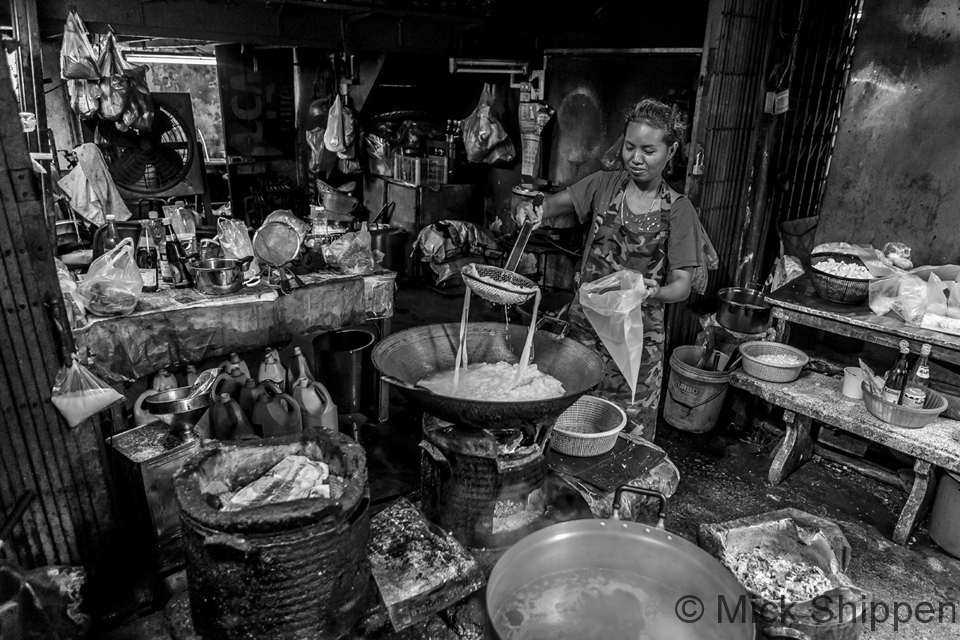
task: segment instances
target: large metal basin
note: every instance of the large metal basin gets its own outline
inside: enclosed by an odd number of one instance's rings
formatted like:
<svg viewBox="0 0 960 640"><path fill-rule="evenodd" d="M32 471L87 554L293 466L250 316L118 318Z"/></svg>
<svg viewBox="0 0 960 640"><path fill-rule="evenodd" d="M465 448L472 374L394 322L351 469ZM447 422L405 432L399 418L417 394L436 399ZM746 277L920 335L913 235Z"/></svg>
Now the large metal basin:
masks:
<svg viewBox="0 0 960 640"><path fill-rule="evenodd" d="M388 336L374 347L371 360L388 382L395 384L404 397L430 414L452 423L479 428L517 429L542 431L539 427L551 428L557 417L582 395L595 387L604 376L604 363L595 351L569 339L558 340L555 334L538 330L534 337L534 362L540 370L560 380L566 392L563 396L546 400L505 402L470 400L439 395L415 385L423 378L434 373L453 369L459 340L460 323L428 325L407 330ZM527 326L492 323L469 323L467 333L467 350L469 363L518 362L528 331Z"/></svg>

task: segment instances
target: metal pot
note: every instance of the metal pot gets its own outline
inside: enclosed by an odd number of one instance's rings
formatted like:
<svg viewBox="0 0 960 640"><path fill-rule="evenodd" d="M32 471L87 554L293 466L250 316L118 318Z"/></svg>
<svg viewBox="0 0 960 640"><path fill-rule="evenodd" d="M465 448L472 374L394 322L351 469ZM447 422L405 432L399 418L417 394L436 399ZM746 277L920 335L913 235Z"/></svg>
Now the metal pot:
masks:
<svg viewBox="0 0 960 640"><path fill-rule="evenodd" d="M384 268L399 273L403 273L405 266L405 257L403 249L406 231L402 229L394 228L387 224L371 224L368 229L371 236L371 250L378 250L385 255L381 263Z"/></svg>
<svg viewBox="0 0 960 640"><path fill-rule="evenodd" d="M191 262L190 266L194 273L198 291L208 295L228 295L240 290L243 284L243 276L246 264L252 260L252 255L241 259L213 258Z"/></svg>
<svg viewBox="0 0 960 640"><path fill-rule="evenodd" d="M337 213L344 214L352 212L358 206L359 202L356 198L337 191L329 192L324 191L320 193L321 199L321 204L324 209Z"/></svg>
<svg viewBox="0 0 960 640"><path fill-rule="evenodd" d="M612 518L571 521L553 525L524 538L508 550L495 565L486 587L486 607L498 638L603 638L612 640L642 637L667 638L712 638L736 640L753 640L755 633L750 596L733 575L717 560L695 545L664 530L666 497L657 492L622 485L615 493ZM656 526L618 520L623 491L648 495L659 500L659 518ZM790 630L768 629L769 637L805 637ZM739 606L745 615L724 615L722 598L731 613Z"/></svg>
<svg viewBox="0 0 960 640"><path fill-rule="evenodd" d="M762 291L747 288L734 287L721 289L719 293L720 302L716 316L718 324L731 331L746 334L759 334L765 331L770 321L772 306L765 300Z"/></svg>

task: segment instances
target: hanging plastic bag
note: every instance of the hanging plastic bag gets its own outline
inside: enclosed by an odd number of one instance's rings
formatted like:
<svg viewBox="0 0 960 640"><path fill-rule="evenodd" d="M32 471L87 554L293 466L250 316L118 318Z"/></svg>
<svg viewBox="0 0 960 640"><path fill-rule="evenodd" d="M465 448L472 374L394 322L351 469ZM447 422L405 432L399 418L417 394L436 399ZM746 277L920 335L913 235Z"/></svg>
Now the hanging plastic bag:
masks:
<svg viewBox="0 0 960 640"><path fill-rule="evenodd" d="M357 156L357 134L358 126L356 120L356 114L347 104L345 99L342 111L343 137L344 150L337 153L339 158L345 160L354 160Z"/></svg>
<svg viewBox="0 0 960 640"><path fill-rule="evenodd" d="M513 144L499 120L492 111L495 98L495 91L492 85L487 83L484 87L479 103L472 114L462 121L461 125L464 137L464 142L467 158L470 162L490 164L500 161L511 161L515 156L515 150Z"/></svg>
<svg viewBox="0 0 960 640"><path fill-rule="evenodd" d="M619 170L623 168L622 157L622 149L624 142L624 135L621 134L615 142L603 155L601 159L601 165L603 169L608 171Z"/></svg>
<svg viewBox="0 0 960 640"><path fill-rule="evenodd" d="M82 119L89 119L95 117L99 111L102 92L98 81L82 80L76 80L72 79L66 81L70 102L71 109Z"/></svg>
<svg viewBox="0 0 960 640"><path fill-rule="evenodd" d="M70 365L61 368L56 376L51 398L53 404L64 417L70 427L76 427L88 418L105 409L117 401L122 400L123 396L79 363L75 354Z"/></svg>
<svg viewBox="0 0 960 640"><path fill-rule="evenodd" d="M342 97L338 94L335 99L329 111L326 130L324 134L324 145L330 152L339 153L347 150L345 135L343 112L344 106Z"/></svg>
<svg viewBox="0 0 960 640"><path fill-rule="evenodd" d="M91 264L86 277L78 288L78 292L88 311L99 316L127 315L133 312L142 294L143 282L134 257L132 239L126 238L115 248L99 257Z"/></svg>
<svg viewBox="0 0 960 640"><path fill-rule="evenodd" d="M99 80L100 74L97 57L89 38L89 33L79 16L76 12L71 10L65 22L63 43L61 47L61 78L69 80Z"/></svg>
<svg viewBox="0 0 960 640"><path fill-rule="evenodd" d="M240 259L250 256L254 256L253 244L248 230L244 222L229 217L220 217L218 221L218 234L216 239L220 242L225 258ZM257 277L260 272L260 267L255 256L245 269L244 274L245 281Z"/></svg>
<svg viewBox="0 0 960 640"><path fill-rule="evenodd" d="M371 248L371 236L364 222L360 231L348 233L323 248L323 256L329 266L338 266L345 274L358 275L369 273L377 269L377 264L383 257L378 250L375 255Z"/></svg>
<svg viewBox="0 0 960 640"><path fill-rule="evenodd" d="M642 303L649 295L640 273L632 270L622 270L581 286L578 295L585 314L631 388L631 404L635 401L635 397L642 355L643 335Z"/></svg>
<svg viewBox="0 0 960 640"><path fill-rule="evenodd" d="M120 120L127 105L129 90L129 80L123 73L119 62L120 54L116 47L115 37L111 31L107 36L101 50L101 54L99 59L101 100L99 114L105 120L116 122Z"/></svg>

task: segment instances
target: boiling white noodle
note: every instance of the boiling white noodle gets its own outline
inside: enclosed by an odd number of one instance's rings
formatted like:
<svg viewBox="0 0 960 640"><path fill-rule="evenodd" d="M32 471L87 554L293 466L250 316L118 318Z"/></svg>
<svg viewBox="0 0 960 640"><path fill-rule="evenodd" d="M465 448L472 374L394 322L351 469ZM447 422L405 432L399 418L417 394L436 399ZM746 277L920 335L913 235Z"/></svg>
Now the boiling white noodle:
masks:
<svg viewBox="0 0 960 640"><path fill-rule="evenodd" d="M865 266L857 264L849 264L837 261L832 258L812 266L818 270L833 275L846 278L861 279L873 279L873 275Z"/></svg>
<svg viewBox="0 0 960 640"><path fill-rule="evenodd" d="M440 395L476 400L499 401L537 400L562 396L565 392L561 382L555 378L538 370L537 366L533 364L526 367L518 383L514 386L514 380L519 368L519 364L509 364L505 362L493 363L479 363L460 369L459 384L455 387L454 382L455 370L449 370L430 375L421 380L418 384Z"/></svg>

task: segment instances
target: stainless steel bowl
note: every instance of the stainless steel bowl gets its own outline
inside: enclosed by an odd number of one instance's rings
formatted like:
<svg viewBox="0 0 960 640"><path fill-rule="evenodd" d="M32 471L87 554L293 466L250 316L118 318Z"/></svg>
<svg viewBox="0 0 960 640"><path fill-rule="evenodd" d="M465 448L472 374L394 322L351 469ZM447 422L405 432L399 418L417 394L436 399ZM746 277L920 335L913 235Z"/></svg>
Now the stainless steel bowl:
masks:
<svg viewBox="0 0 960 640"><path fill-rule="evenodd" d="M242 287L245 265L253 258L251 256L243 259L213 258L196 261L190 264L195 276L197 289L202 293L209 295L228 295L236 292Z"/></svg>
<svg viewBox="0 0 960 640"><path fill-rule="evenodd" d="M212 396L208 393L193 397L189 397L192 387L181 387L155 394L146 398L144 404L148 411L166 424L176 429L187 430L192 430L212 403Z"/></svg>

